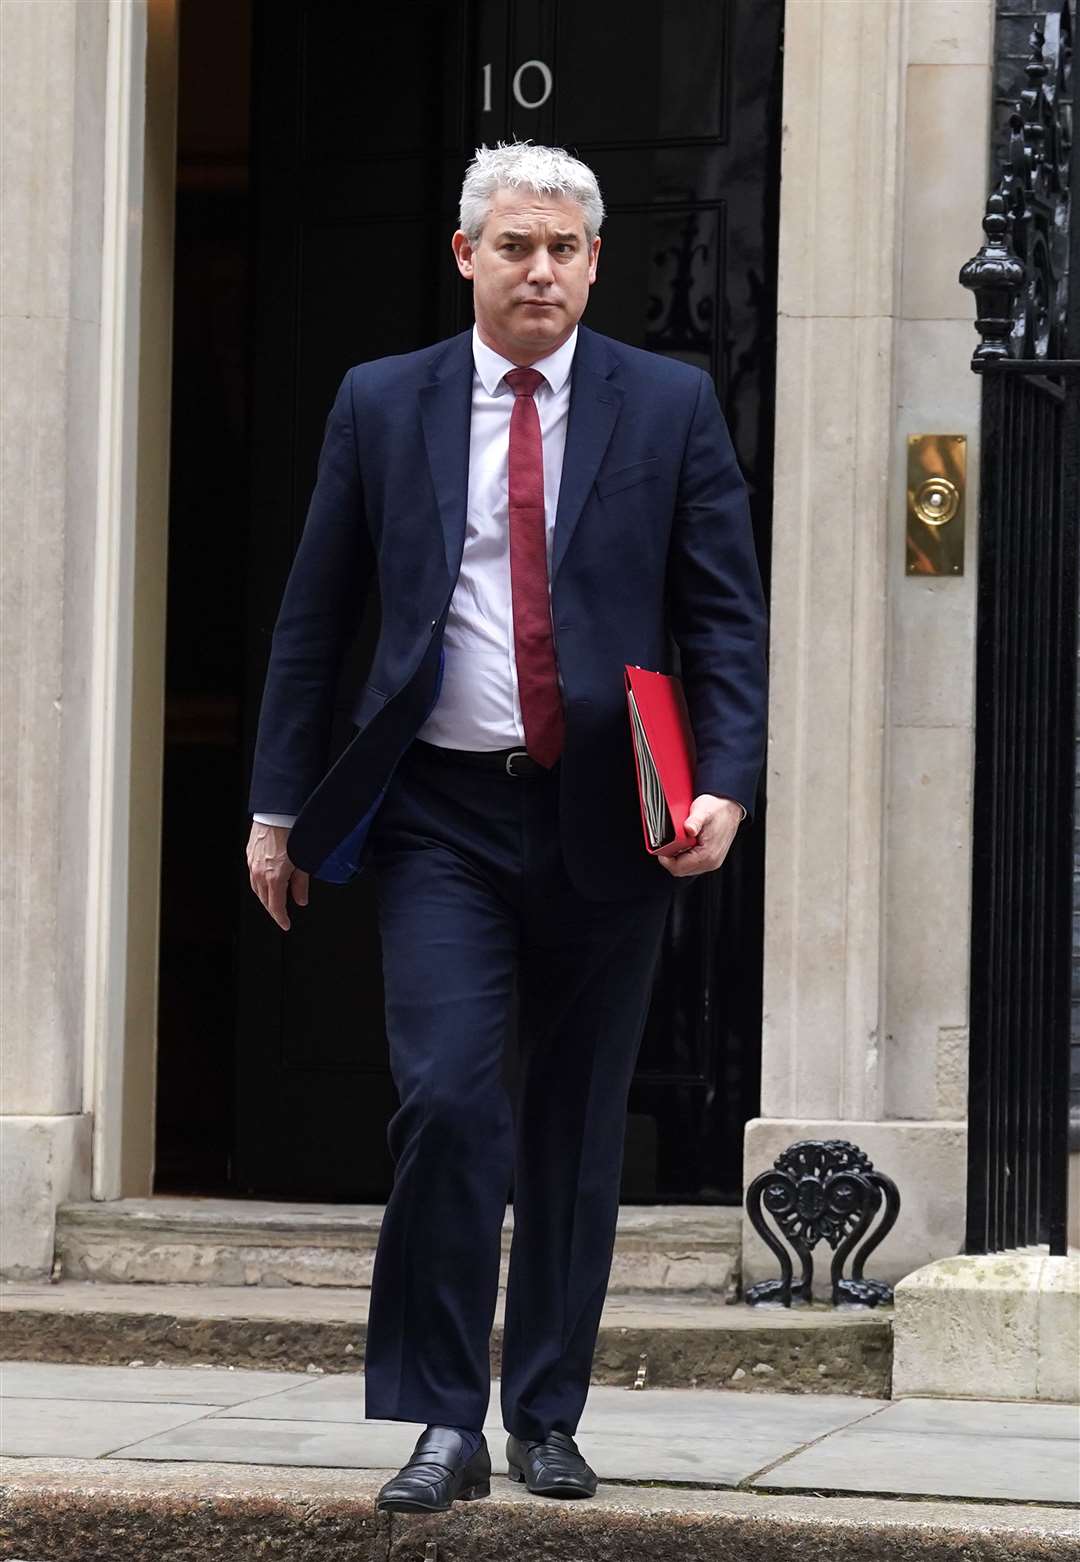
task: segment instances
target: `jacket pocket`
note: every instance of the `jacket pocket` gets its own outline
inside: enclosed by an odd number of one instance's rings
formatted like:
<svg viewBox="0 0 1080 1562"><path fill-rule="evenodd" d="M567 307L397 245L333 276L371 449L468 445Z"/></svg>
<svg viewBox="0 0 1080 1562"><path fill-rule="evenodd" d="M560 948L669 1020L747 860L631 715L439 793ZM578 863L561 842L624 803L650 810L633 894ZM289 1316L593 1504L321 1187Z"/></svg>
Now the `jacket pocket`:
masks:
<svg viewBox="0 0 1080 1562"><path fill-rule="evenodd" d="M595 482L596 491L600 496L604 497L641 482L656 478L659 474L660 462L658 457L651 457L598 476Z"/></svg>
<svg viewBox="0 0 1080 1562"><path fill-rule="evenodd" d="M363 726L372 718L387 700L388 694L372 685L365 684L353 702L350 711L350 718L355 725Z"/></svg>

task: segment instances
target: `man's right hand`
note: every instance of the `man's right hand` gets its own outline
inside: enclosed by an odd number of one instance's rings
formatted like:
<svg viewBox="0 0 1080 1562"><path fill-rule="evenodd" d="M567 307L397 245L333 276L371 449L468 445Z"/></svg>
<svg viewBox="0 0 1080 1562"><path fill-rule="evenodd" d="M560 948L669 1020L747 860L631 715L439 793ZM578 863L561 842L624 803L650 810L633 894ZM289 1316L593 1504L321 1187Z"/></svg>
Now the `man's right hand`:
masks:
<svg viewBox="0 0 1080 1562"><path fill-rule="evenodd" d="M246 852L251 887L269 914L283 930L288 930L291 924L287 908L287 898L290 887L295 904L302 907L308 904L309 874L295 867L287 855L288 827L253 822Z"/></svg>

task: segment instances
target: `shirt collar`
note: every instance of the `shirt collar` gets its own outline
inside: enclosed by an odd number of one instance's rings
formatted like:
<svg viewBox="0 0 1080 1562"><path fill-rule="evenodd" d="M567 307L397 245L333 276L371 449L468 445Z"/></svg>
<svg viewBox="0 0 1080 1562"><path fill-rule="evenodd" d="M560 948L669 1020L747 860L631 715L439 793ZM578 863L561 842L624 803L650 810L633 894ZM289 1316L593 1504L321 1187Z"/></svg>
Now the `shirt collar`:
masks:
<svg viewBox="0 0 1080 1562"><path fill-rule="evenodd" d="M474 324L472 342L475 371L487 393L492 396L499 392L503 376L516 366L482 342ZM576 324L570 336L558 349L531 365L542 374L553 393L560 391L570 375L578 333Z"/></svg>

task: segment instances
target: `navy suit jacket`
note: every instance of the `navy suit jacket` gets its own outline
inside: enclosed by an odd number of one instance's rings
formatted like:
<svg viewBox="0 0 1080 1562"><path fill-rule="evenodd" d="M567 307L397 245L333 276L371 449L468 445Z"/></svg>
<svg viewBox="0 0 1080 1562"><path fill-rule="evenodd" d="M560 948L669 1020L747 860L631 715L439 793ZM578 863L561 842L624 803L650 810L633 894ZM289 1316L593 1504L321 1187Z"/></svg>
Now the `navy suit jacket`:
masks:
<svg viewBox="0 0 1080 1562"><path fill-rule="evenodd" d="M624 685L624 662L682 675L697 748L695 790L738 799L752 817L766 740L767 613L752 535L747 492L710 377L682 362L635 349L580 326L574 358L568 427L551 562L552 619L567 716L559 798L564 859L573 882L591 900L670 891L670 876L644 848ZM443 630L464 547L473 370L471 330L432 347L355 366L344 375L329 414L309 510L275 625L259 721L249 802L251 811L298 813L289 838L289 859L318 878L342 882L365 867L369 827L398 761L437 699L444 665ZM357 732L328 769L334 698L344 650L354 634L372 578L377 578L383 621L371 665L350 709Z"/></svg>

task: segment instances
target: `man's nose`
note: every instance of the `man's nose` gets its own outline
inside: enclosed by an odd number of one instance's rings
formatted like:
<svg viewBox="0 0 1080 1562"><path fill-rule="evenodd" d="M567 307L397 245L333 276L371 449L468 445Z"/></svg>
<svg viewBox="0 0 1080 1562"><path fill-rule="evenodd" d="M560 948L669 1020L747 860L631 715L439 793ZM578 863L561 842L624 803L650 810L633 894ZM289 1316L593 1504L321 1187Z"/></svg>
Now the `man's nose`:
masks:
<svg viewBox="0 0 1080 1562"><path fill-rule="evenodd" d="M546 247L534 252L531 261L528 276L529 281L548 283L553 279L553 270L550 256Z"/></svg>

